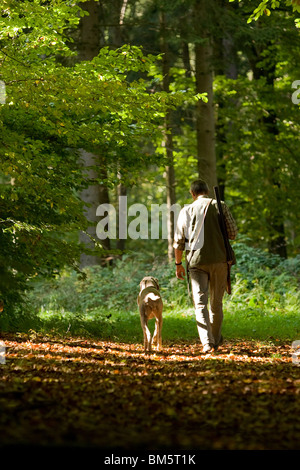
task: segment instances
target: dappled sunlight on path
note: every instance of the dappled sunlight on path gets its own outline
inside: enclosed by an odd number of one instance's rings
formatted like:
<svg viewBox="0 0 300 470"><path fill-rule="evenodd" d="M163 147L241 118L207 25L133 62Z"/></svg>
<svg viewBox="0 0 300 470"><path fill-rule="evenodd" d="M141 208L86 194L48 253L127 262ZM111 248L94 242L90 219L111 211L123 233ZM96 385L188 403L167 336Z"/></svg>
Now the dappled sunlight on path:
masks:
<svg viewBox="0 0 300 470"><path fill-rule="evenodd" d="M129 344L81 338L55 338L33 334L27 335L6 335L2 338L6 346L6 361L1 367L0 396L2 445L72 445L106 447L125 447L162 448L167 447L213 449L299 449L300 435L300 368L292 363L290 345L253 341L225 341L216 353L204 354L199 343L190 345L186 343L164 344L162 351L144 354L142 344Z"/></svg>

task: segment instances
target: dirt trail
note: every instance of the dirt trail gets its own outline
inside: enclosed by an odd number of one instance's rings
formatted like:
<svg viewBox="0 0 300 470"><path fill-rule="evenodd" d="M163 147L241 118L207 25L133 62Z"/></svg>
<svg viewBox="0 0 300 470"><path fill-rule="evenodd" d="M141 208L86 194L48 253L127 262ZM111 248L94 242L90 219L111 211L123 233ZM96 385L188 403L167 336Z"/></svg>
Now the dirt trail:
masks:
<svg viewBox="0 0 300 470"><path fill-rule="evenodd" d="M91 339L56 339L49 336L6 335L2 338L6 346L5 364L0 365L0 427L2 447L20 445L89 446L110 449L180 449L235 450L300 449L300 368L291 361L290 345L247 341L239 342L226 342L214 355L204 355L199 344L166 344L161 352L145 356L141 344L121 344Z"/></svg>

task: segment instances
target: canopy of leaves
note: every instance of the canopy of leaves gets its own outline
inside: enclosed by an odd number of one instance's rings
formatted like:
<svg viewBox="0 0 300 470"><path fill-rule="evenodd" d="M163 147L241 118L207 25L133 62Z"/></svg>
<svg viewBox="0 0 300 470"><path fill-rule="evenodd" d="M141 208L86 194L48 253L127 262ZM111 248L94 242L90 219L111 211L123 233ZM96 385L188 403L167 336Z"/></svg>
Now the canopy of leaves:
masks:
<svg viewBox="0 0 300 470"><path fill-rule="evenodd" d="M23 1L6 0L2 5L0 20L0 49L1 79L6 91L5 101L0 108L1 165L0 171L1 237L2 250L0 262L1 278L0 292L7 304L11 286L14 297L30 276L38 274L48 275L66 264L75 264L81 248L77 241L78 230L84 230L87 223L82 214L82 203L79 196L80 192L89 182L79 163L78 150L82 148L101 156L102 162L108 170L110 181L104 181L108 185L115 182L119 171L129 181L151 162L161 160L162 155L146 154L141 150L143 141L157 138L162 132L162 120L166 110L194 97L190 93L183 91L171 94L150 92L148 75L157 58L143 55L139 47L124 46L118 50L102 48L98 56L90 61L77 62L71 49L70 28L77 26L84 12L72 1ZM137 80L129 79L129 73L140 76Z"/></svg>
<svg viewBox="0 0 300 470"><path fill-rule="evenodd" d="M252 22L253 20L257 21L260 17L264 15L269 16L271 15L271 11L282 8L282 7L286 7L290 9L294 12L300 13L300 4L299 0L263 0L257 5L248 19L248 23ZM299 25L300 20L298 17L295 21L296 25ZM229 0L230 3L236 0ZM243 0L237 0L240 2Z"/></svg>

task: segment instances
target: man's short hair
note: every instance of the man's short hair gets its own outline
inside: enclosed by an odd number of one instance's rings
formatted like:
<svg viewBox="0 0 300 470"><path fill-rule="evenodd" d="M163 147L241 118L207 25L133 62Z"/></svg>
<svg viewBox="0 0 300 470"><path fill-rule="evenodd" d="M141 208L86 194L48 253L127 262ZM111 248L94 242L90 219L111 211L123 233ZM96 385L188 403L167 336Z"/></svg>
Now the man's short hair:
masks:
<svg viewBox="0 0 300 470"><path fill-rule="evenodd" d="M207 183L203 180L197 180L193 182L192 181L190 188L191 193L195 194L196 195L203 194L207 194L209 193L209 189Z"/></svg>

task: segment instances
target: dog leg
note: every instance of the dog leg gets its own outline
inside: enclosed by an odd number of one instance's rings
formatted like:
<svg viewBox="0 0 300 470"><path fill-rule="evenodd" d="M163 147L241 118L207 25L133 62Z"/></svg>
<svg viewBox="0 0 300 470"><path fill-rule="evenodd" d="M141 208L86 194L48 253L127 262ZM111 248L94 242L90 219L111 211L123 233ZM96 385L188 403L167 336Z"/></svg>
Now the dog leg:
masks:
<svg viewBox="0 0 300 470"><path fill-rule="evenodd" d="M155 346L157 346L158 336L158 321L156 317L155 320L155 328L152 340L152 344Z"/></svg>
<svg viewBox="0 0 300 470"><path fill-rule="evenodd" d="M150 352L151 352L152 341L151 337L151 333L149 329L147 323L145 326L145 339L146 337L145 344L145 351Z"/></svg>
<svg viewBox="0 0 300 470"><path fill-rule="evenodd" d="M144 340L144 348L145 352L151 350L151 334L144 316L142 313L140 318L141 320L141 324L143 332Z"/></svg>
<svg viewBox="0 0 300 470"><path fill-rule="evenodd" d="M160 350L162 346L162 323L161 325L162 320L158 318L156 318L155 321L155 329L152 342L153 344L156 343L157 350Z"/></svg>
<svg viewBox="0 0 300 470"><path fill-rule="evenodd" d="M158 319L158 349L160 350L162 347L162 325L163 321L162 318L160 319Z"/></svg>

